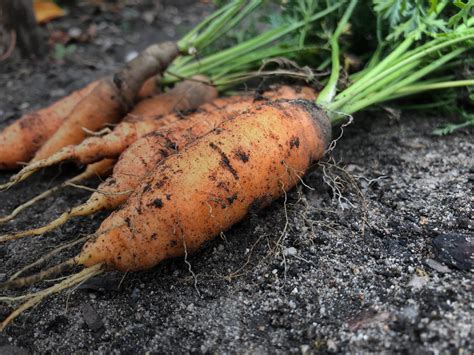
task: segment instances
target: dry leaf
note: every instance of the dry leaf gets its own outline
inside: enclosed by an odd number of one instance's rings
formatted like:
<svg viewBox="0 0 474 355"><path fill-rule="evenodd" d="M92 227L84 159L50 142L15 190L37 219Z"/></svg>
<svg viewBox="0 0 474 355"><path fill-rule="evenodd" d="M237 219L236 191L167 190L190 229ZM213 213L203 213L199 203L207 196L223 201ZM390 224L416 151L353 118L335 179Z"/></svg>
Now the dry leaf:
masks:
<svg viewBox="0 0 474 355"><path fill-rule="evenodd" d="M35 0L33 4L34 11L37 23L42 24L65 15L65 11L58 6L58 5L51 1L47 0Z"/></svg>

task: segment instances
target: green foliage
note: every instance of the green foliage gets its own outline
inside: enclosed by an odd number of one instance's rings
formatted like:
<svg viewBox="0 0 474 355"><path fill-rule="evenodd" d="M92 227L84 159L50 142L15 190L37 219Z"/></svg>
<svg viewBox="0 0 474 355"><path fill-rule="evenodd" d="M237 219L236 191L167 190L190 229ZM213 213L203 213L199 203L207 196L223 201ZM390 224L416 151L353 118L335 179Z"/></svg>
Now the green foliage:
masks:
<svg viewBox="0 0 474 355"><path fill-rule="evenodd" d="M373 0L374 6L374 10L381 19L378 23L383 27L379 29L382 33L386 32L386 39L390 41L394 40L398 40L409 35L414 35L415 39L419 40L423 34L445 32L447 31L447 23L445 19L436 16L438 8L441 4L436 0Z"/></svg>
<svg viewBox="0 0 474 355"><path fill-rule="evenodd" d="M387 41L397 41L409 35L413 35L417 41L425 34L432 35L438 33L445 33L462 23L466 24L470 18L474 17L474 0L373 0L373 8L379 20L379 26L378 31L383 32Z"/></svg>
<svg viewBox="0 0 474 355"><path fill-rule="evenodd" d="M465 111L461 110L459 110L459 117L461 118L462 122L458 123L448 123L438 128L433 131L433 134L438 136L442 136L446 135L451 134L457 130L464 128L470 127L474 127L474 113L469 113Z"/></svg>
<svg viewBox="0 0 474 355"><path fill-rule="evenodd" d="M471 87L466 87L467 100L463 100L464 107L460 107L460 105L457 101L460 93L453 90L448 90L443 96L447 97L451 97L451 101L446 101L446 104L442 107L440 107L441 111L453 114L461 120L457 123L447 123L439 127L433 131L434 135L442 136L450 134L460 129L470 127L474 127L474 114L473 110L474 106L474 89Z"/></svg>
<svg viewBox="0 0 474 355"><path fill-rule="evenodd" d="M468 19L474 17L474 0L469 0L465 3L461 0L454 0L453 5L457 7L460 11L449 19L449 25L454 27L458 25L462 19L463 23L467 23Z"/></svg>
<svg viewBox="0 0 474 355"><path fill-rule="evenodd" d="M67 57L71 55L75 52L77 48L75 44L68 45L66 46L60 43L56 43L54 47L53 57L57 60L63 60Z"/></svg>

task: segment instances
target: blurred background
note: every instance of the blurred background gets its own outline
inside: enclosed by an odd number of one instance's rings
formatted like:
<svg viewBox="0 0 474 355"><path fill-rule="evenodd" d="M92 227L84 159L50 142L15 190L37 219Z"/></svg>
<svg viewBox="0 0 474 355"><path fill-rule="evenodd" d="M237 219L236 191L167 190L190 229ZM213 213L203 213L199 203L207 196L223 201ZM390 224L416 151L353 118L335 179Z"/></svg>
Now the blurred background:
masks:
<svg viewBox="0 0 474 355"><path fill-rule="evenodd" d="M149 43L176 38L213 9L212 1L205 0L121 0L115 1L95 0L6 0L0 3L0 60L24 58L50 58L57 61L78 60L81 56L84 45L89 45L98 52L121 60L128 59ZM129 47L134 49L128 52Z"/></svg>

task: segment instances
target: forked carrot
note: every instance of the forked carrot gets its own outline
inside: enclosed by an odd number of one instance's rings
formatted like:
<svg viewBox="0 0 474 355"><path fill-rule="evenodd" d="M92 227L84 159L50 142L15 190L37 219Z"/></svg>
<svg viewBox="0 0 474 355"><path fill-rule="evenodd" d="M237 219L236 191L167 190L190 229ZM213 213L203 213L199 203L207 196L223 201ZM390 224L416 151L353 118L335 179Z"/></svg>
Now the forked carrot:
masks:
<svg viewBox="0 0 474 355"><path fill-rule="evenodd" d="M179 112L196 109L200 105L213 99L218 95L216 89L208 84L205 77L197 76L192 79L181 82L168 92L140 101L127 116L124 121L118 124L112 133L101 137L92 137L85 140L81 145L66 147L45 161L40 161L31 164L29 168L49 166L45 162L54 162L54 157L60 156L65 153L72 152L84 158L75 161L82 164L97 163L89 165L86 171L60 185L44 192L16 208L8 215L0 218L0 223L10 221L23 210L36 202L49 196L60 189L73 183L76 184L83 180L95 175L103 176L106 170L110 170L113 166L113 160L107 159L100 164L101 159L117 157L122 151L136 139L140 131L129 128L141 121L151 120L156 128L166 125L171 119L162 118L173 111ZM181 116L177 115L169 116L178 121ZM124 129L128 132L128 136L122 135Z"/></svg>

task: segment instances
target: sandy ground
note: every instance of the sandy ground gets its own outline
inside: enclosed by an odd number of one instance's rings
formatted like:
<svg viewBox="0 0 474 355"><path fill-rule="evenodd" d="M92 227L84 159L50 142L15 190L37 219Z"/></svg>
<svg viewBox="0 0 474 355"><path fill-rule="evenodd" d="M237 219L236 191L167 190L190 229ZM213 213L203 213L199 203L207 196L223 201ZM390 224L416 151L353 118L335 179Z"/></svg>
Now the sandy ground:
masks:
<svg viewBox="0 0 474 355"><path fill-rule="evenodd" d="M473 310L472 275L473 230L472 185L474 179L473 140L467 131L444 137L434 137L429 133L448 117L431 117L405 112L396 120L384 111L358 115L339 141L331 156L314 168L301 185L263 211L250 216L187 260L172 260L146 272L127 274L110 273L86 283L73 292L52 297L20 318L0 336L0 353L67 353L219 352L304 353L347 352L472 353L472 314ZM13 58L0 66L0 121L2 125L31 109L42 106L99 76L113 71L132 50L139 50L152 42L174 37L209 10L207 6L168 1L158 10L151 4L125 8L122 12L102 12L89 8L76 9L71 15L52 24L52 30L77 28L84 32L93 21L100 30L91 42L77 44L76 50L61 62L49 60L33 63ZM41 238L15 241L0 247L0 279L59 244L93 231L107 214L75 220ZM68 189L37 205L0 229L4 233L40 225L88 197L87 191ZM5 214L22 201L79 172L74 166L65 165L58 169L51 169L8 191L1 193L0 213ZM1 305L0 317L7 315L11 308ZM10 174L1 172L0 181L6 181Z"/></svg>

